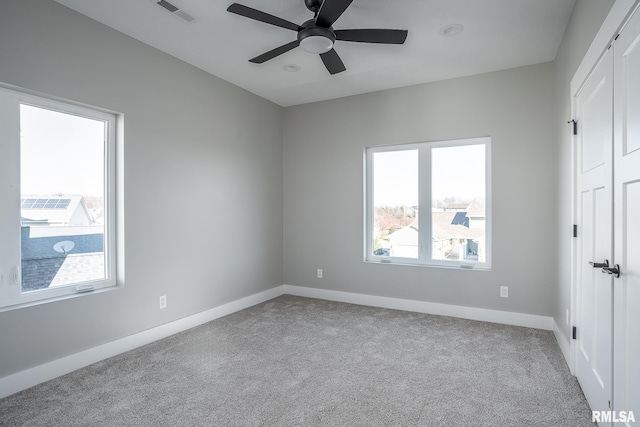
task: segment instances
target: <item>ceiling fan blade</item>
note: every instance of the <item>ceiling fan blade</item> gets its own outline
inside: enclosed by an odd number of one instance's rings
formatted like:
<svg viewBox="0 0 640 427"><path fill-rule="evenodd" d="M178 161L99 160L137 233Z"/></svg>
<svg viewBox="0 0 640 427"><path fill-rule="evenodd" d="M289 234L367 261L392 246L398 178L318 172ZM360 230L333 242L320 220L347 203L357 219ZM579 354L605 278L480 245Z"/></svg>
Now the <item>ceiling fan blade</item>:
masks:
<svg viewBox="0 0 640 427"><path fill-rule="evenodd" d="M262 22L294 31L300 31L302 28L298 25L286 20L252 8L237 3L233 3L228 7L227 11L235 14Z"/></svg>
<svg viewBox="0 0 640 427"><path fill-rule="evenodd" d="M276 57L293 49L299 45L299 41L296 40L281 46L269 51L249 60L251 62L260 64L265 62Z"/></svg>
<svg viewBox="0 0 640 427"><path fill-rule="evenodd" d="M331 27L350 5L353 0L324 0L321 6L316 19L316 25L322 27L327 28Z"/></svg>
<svg viewBox="0 0 640 427"><path fill-rule="evenodd" d="M409 31L406 30L382 29L351 29L347 30L335 30L334 32L337 40L355 42L371 43L394 44L403 44L407 37Z"/></svg>
<svg viewBox="0 0 640 427"><path fill-rule="evenodd" d="M336 74L347 70L342 61L337 53L334 49L327 52L319 55L330 74Z"/></svg>

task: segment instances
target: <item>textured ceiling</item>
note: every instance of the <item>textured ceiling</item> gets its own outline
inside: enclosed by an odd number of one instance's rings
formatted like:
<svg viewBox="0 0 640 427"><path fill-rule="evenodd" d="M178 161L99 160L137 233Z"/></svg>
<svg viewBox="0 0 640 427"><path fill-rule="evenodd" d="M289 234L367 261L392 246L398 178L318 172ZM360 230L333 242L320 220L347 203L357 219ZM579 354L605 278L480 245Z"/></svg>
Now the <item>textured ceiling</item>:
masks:
<svg viewBox="0 0 640 427"><path fill-rule="evenodd" d="M318 56L297 48L263 64L252 64L247 60L297 38L295 32L248 19L225 11L234 0L168 0L197 19L191 23L185 22L149 0L55 0L60 3L145 43L282 106L287 106L522 66L554 60L575 0L355 0L334 25L334 29L367 28L407 29L409 33L405 45L366 44L337 41L335 47L347 68L345 72L331 76ZM303 0L237 0L242 4L299 24L314 16L305 8ZM439 33L440 28L453 23L464 25L464 31L456 36L447 37ZM301 67L300 71L290 72L282 68L289 63Z"/></svg>

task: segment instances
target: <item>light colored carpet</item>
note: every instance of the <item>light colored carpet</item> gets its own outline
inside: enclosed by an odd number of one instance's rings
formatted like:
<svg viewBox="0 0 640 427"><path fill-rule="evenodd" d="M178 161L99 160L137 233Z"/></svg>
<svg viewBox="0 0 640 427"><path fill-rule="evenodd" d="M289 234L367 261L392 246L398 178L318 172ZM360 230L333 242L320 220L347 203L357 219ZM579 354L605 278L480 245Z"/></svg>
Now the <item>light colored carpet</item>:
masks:
<svg viewBox="0 0 640 427"><path fill-rule="evenodd" d="M107 360L0 400L0 425L7 426L545 426L591 426L589 409L576 379L570 375L552 332L289 296L283 296Z"/></svg>

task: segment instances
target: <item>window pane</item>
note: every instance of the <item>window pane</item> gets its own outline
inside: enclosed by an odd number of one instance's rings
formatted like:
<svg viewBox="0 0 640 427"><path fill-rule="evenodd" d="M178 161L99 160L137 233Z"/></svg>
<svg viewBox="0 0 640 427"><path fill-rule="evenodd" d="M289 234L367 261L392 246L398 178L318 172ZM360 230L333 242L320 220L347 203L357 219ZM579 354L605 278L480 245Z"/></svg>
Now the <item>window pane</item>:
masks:
<svg viewBox="0 0 640 427"><path fill-rule="evenodd" d="M373 194L374 220L372 236L373 240L373 254L388 257L418 258L418 149L412 150L373 153Z"/></svg>
<svg viewBox="0 0 640 427"><path fill-rule="evenodd" d="M454 260L480 262L485 262L486 221L485 214L485 144L432 148L432 256L433 260Z"/></svg>
<svg viewBox="0 0 640 427"><path fill-rule="evenodd" d="M20 112L21 140L21 161L22 233L21 238L22 292L77 284L106 278L104 247L105 226L104 222L105 196L104 192L105 162L105 122L27 105L21 105Z"/></svg>

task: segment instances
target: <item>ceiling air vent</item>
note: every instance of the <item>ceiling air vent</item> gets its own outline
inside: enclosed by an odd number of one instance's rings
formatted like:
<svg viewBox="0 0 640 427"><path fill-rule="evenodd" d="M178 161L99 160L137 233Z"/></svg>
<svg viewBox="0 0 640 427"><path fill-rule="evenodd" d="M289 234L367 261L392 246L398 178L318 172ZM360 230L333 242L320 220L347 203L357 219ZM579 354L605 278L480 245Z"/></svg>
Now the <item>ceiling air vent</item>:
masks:
<svg viewBox="0 0 640 427"><path fill-rule="evenodd" d="M169 12L185 21L190 23L196 20L195 18L177 7L171 3L165 0L153 0L154 3L162 7Z"/></svg>

